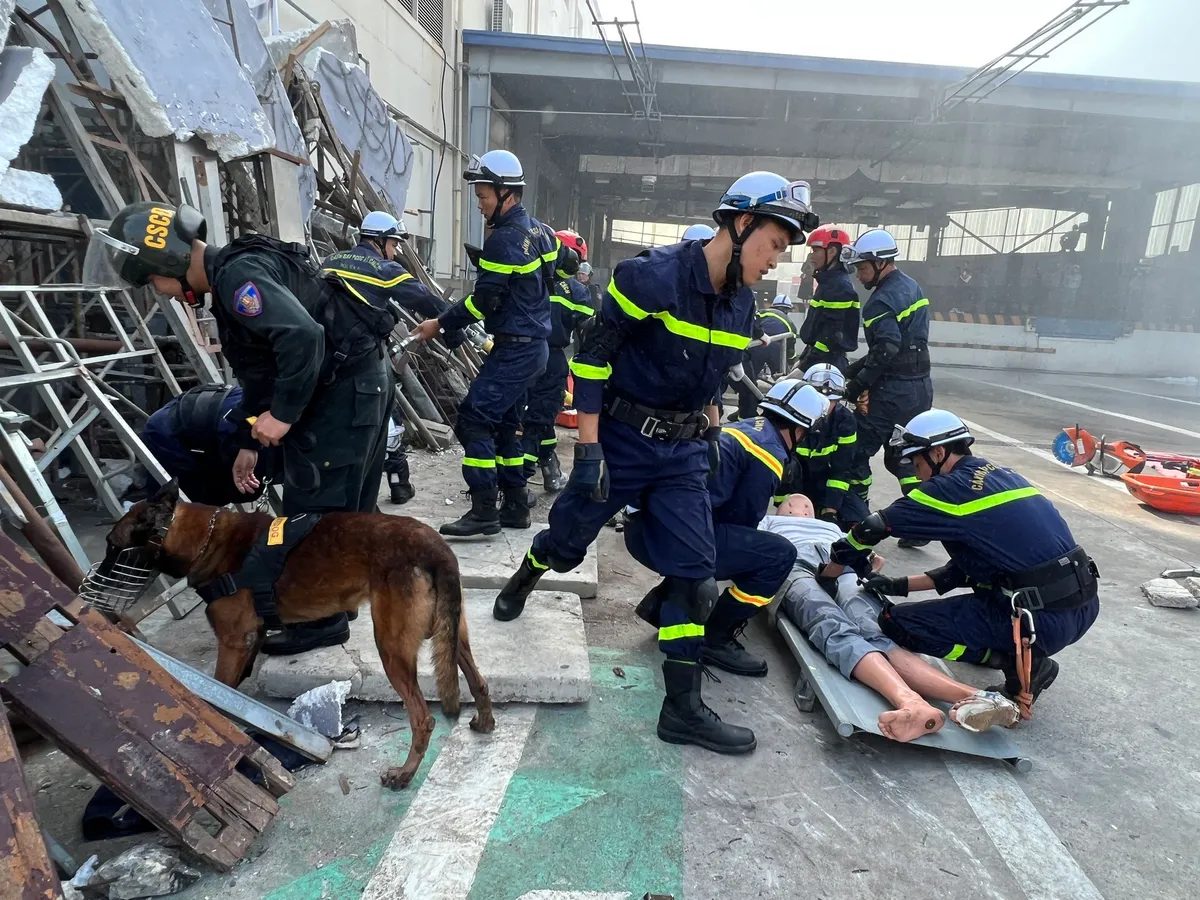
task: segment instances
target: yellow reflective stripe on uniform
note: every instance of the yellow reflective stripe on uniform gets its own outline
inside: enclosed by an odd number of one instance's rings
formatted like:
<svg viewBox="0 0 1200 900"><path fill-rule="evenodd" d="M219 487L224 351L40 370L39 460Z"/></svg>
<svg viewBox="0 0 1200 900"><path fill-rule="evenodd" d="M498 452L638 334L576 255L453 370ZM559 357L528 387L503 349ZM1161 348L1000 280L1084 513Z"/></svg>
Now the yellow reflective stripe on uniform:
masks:
<svg viewBox="0 0 1200 900"><path fill-rule="evenodd" d="M961 504L950 503L930 496L919 489L915 489L908 494L908 499L953 516L966 516L983 511L1021 499L1040 495L1039 490L1031 486L1001 492Z"/></svg>
<svg viewBox="0 0 1200 900"><path fill-rule="evenodd" d="M543 446L556 446L557 442L557 438L555 437L541 440L540 445Z"/></svg>
<svg viewBox="0 0 1200 900"><path fill-rule="evenodd" d="M790 495L776 495L772 498L774 505L779 506L787 500Z"/></svg>
<svg viewBox="0 0 1200 900"><path fill-rule="evenodd" d="M529 274L534 272L542 266L544 257L539 257L527 263L521 264L510 264L493 262L482 258L479 261L479 269L500 274ZM549 261L553 261L557 254L553 253L547 255Z"/></svg>
<svg viewBox="0 0 1200 900"><path fill-rule="evenodd" d="M740 589L734 585L730 585L730 594L739 602L758 607L769 605L773 598L750 594Z"/></svg>
<svg viewBox="0 0 1200 900"><path fill-rule="evenodd" d="M872 476L867 476L866 478L858 479L852 479L850 484L869 486L873 480Z"/></svg>
<svg viewBox="0 0 1200 900"><path fill-rule="evenodd" d="M848 482L834 479L829 479L826 483L826 488L839 489L844 491L848 491L850 486Z"/></svg>
<svg viewBox="0 0 1200 900"><path fill-rule="evenodd" d="M853 531L852 531L847 534L847 540L850 545L856 549L861 550L870 550L870 545L860 543L854 536Z"/></svg>
<svg viewBox="0 0 1200 900"><path fill-rule="evenodd" d="M890 314L892 313L889 309L883 313L870 319L864 319L863 324L864 328L870 327L871 325Z"/></svg>
<svg viewBox="0 0 1200 900"><path fill-rule="evenodd" d="M822 342L816 341L813 345L816 349L822 352L829 352L829 347Z"/></svg>
<svg viewBox="0 0 1200 900"><path fill-rule="evenodd" d="M777 478L781 478L783 473L783 465L767 450L754 443L752 439L738 429L728 428L722 428L723 432L728 434L740 443L744 449L768 467Z"/></svg>
<svg viewBox="0 0 1200 900"><path fill-rule="evenodd" d="M959 659L964 654L967 649L965 645L955 644L950 652L943 657L946 661L953 661Z"/></svg>
<svg viewBox="0 0 1200 900"><path fill-rule="evenodd" d="M524 456L524 461L536 463L538 460L538 456L533 454L526 453Z"/></svg>
<svg viewBox="0 0 1200 900"><path fill-rule="evenodd" d="M797 455L806 458L820 457L834 453L837 449L837 444L832 444L821 448L813 449L801 447L797 447L795 451Z"/></svg>
<svg viewBox="0 0 1200 900"><path fill-rule="evenodd" d="M701 624L685 623L684 624L662 627L659 630L659 642L684 638L695 637L703 637L705 633L705 626Z"/></svg>
<svg viewBox="0 0 1200 900"><path fill-rule="evenodd" d="M594 314L592 307L579 304L558 295L551 295L550 299L552 303L557 303L577 312L590 316Z"/></svg>
<svg viewBox="0 0 1200 900"><path fill-rule="evenodd" d="M461 464L466 467L481 468L496 468L496 459L485 459L464 457Z"/></svg>
<svg viewBox="0 0 1200 900"><path fill-rule="evenodd" d="M896 317L898 321L902 320L912 314L918 309L929 306L929 302L927 298L922 298L911 305L903 311L899 313Z"/></svg>
<svg viewBox="0 0 1200 900"><path fill-rule="evenodd" d="M842 436L838 438L838 445L847 445L856 443L857 439L857 433L846 436Z"/></svg>
<svg viewBox="0 0 1200 900"><path fill-rule="evenodd" d="M531 547L527 553L527 559L534 568L542 571L549 569L549 566L538 561L534 556Z"/></svg>
<svg viewBox="0 0 1200 900"><path fill-rule="evenodd" d="M468 295L463 301L466 309L477 319L482 320L484 316L473 303L473 295Z"/></svg>
<svg viewBox="0 0 1200 900"><path fill-rule="evenodd" d="M610 281L608 292L626 315L638 321L651 317L660 320L667 330L677 335L704 343L744 350L749 346L751 338L746 336L718 330L711 330L703 326L686 322L666 312L649 313L638 306L620 291L615 282L615 277Z"/></svg>
<svg viewBox="0 0 1200 900"><path fill-rule="evenodd" d="M524 463L524 456L520 456L507 458L497 456L494 461L499 465L511 467L516 466L522 466Z"/></svg>
<svg viewBox="0 0 1200 900"><path fill-rule="evenodd" d="M324 268L322 274L333 274L345 279L352 280L382 288L391 288L414 277L406 272L392 279L383 280L351 271L332 268Z"/></svg>
<svg viewBox="0 0 1200 900"><path fill-rule="evenodd" d="M920 483L920 479L915 476L909 476L903 478L897 479L900 485L916 484Z"/></svg>
<svg viewBox="0 0 1200 900"><path fill-rule="evenodd" d="M759 318L771 317L780 321L787 326L789 333L794 334L794 326L785 316L773 310L764 310L757 314Z"/></svg>
<svg viewBox="0 0 1200 900"><path fill-rule="evenodd" d="M572 374L583 379L603 381L608 379L612 373L612 369L611 365L606 365L602 367L588 364L573 359L568 366Z"/></svg>
<svg viewBox="0 0 1200 900"><path fill-rule="evenodd" d="M810 301L810 308L843 309L860 308L860 301L856 300L850 301L830 301L814 299Z"/></svg>

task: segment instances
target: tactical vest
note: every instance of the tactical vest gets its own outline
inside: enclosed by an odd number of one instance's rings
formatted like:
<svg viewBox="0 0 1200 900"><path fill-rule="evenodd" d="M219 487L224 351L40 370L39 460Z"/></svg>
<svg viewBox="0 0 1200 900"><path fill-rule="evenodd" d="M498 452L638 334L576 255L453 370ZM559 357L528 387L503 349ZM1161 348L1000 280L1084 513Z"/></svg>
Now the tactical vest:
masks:
<svg viewBox="0 0 1200 900"><path fill-rule="evenodd" d="M249 252L267 255L283 261L296 276L289 285L308 313L323 328L325 335L325 354L321 371L321 383L326 385L335 382L341 372L349 372L371 357L382 359L385 354L385 343L398 323L398 315L388 306L379 307L350 293L335 275L323 277L312 261L308 248L304 244L285 242L267 235L251 234L240 236L220 251L215 264L218 269L237 256Z"/></svg>
<svg viewBox="0 0 1200 900"><path fill-rule="evenodd" d="M227 385L205 385L187 391L181 395L171 412L170 427L184 445L192 449L209 449L215 447L217 440L217 430L223 403L233 388Z"/></svg>

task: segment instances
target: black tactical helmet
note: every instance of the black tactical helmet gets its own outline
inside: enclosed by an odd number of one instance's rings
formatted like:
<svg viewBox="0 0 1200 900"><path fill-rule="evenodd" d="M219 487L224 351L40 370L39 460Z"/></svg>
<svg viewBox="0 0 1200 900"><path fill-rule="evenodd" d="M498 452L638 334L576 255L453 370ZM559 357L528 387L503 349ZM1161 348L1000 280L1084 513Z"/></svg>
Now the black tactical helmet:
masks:
<svg viewBox="0 0 1200 900"><path fill-rule="evenodd" d="M193 240L205 240L207 232L206 221L200 211L186 204L174 207L147 201L127 205L115 215L107 230L100 230L93 236L85 266L85 282L89 281L87 270L91 269L91 281L99 284L116 279L128 286L140 287L149 283L151 274L183 279L190 265ZM102 274L105 261L111 270L107 278Z"/></svg>

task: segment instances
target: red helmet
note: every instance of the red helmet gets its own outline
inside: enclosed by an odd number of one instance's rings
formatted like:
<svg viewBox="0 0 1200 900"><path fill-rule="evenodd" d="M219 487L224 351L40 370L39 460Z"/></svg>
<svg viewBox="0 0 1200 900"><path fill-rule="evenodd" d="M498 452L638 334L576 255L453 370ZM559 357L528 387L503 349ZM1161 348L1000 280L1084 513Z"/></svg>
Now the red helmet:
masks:
<svg viewBox="0 0 1200 900"><path fill-rule="evenodd" d="M847 232L835 226L822 226L809 234L806 241L807 246L821 248L828 247L831 243L836 243L843 247L850 246L853 242Z"/></svg>
<svg viewBox="0 0 1200 900"><path fill-rule="evenodd" d="M579 234L572 230L568 229L557 231L555 233L564 246L571 248L577 252L581 261L587 261L588 257L586 241Z"/></svg>

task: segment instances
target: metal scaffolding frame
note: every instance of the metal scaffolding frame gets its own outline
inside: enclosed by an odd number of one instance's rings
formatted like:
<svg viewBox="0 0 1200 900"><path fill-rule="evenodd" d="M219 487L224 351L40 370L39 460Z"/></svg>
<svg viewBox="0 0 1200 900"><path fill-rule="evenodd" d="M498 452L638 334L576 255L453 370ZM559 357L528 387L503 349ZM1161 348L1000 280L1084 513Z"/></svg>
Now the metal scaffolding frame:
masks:
<svg viewBox="0 0 1200 900"><path fill-rule="evenodd" d="M610 20L600 20L598 6L593 9L592 0L587 0L587 7L607 52L633 119L645 122L649 141L642 143L652 150L655 160L663 144L661 134L662 113L658 107L656 88L656 79L645 48L635 3L631 0L631 20L622 20L615 17ZM615 28L614 43L619 44L632 85L628 82L610 42L605 27ZM627 26L636 29L637 49L626 30Z"/></svg>

